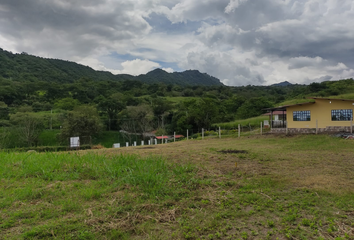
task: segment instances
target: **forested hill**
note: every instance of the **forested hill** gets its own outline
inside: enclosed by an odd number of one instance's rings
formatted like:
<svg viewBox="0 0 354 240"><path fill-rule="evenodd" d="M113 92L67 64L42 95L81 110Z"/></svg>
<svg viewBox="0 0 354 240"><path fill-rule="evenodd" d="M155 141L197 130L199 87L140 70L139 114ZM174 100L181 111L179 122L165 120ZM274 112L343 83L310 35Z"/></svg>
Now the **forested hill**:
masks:
<svg viewBox="0 0 354 240"><path fill-rule="evenodd" d="M71 83L82 78L88 78L97 81L108 80L113 81L132 80L136 80L148 83L160 83L181 85L202 86L218 86L223 85L220 80L207 74L203 74L196 70L190 70L183 72L168 73L160 69L156 69L144 75L134 76L126 74L121 74L115 75L109 72L101 71L96 71L89 67L73 62L56 59L50 59L29 55L25 53L15 54L4 50L0 48L0 76L4 78L11 79L17 81L48 81L62 83Z"/></svg>

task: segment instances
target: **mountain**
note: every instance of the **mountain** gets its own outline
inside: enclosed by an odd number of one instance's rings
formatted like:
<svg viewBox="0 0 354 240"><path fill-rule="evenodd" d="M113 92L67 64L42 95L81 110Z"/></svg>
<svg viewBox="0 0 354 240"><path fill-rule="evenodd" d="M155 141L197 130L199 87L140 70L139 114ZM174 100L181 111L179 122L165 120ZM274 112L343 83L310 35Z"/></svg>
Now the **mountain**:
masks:
<svg viewBox="0 0 354 240"><path fill-rule="evenodd" d="M273 84L270 86L280 86L280 87L293 85L293 84L287 81L283 81L285 82L275 83L277 84Z"/></svg>
<svg viewBox="0 0 354 240"><path fill-rule="evenodd" d="M223 85L220 80L205 73L201 73L197 70L189 70L182 72L167 73L167 72L161 69L156 69L144 75L139 75L136 79L148 83L154 83L163 82L167 84L174 84L178 83L180 85L201 85L208 86L219 85Z"/></svg>
<svg viewBox="0 0 354 240"><path fill-rule="evenodd" d="M183 85L202 85L206 86L223 85L220 80L205 73L201 73L196 70L190 70L183 72L168 73L161 69L156 69L148 73L137 76L122 74L115 75L110 72L104 71L97 71L89 67L73 62L57 59L51 59L34 56L26 53L16 54L6 51L0 48L0 77L11 79L17 81L51 81L65 83L69 83L82 78L89 78L96 81L105 81L109 80L113 81L134 80L141 81L149 84L154 83L159 83Z"/></svg>

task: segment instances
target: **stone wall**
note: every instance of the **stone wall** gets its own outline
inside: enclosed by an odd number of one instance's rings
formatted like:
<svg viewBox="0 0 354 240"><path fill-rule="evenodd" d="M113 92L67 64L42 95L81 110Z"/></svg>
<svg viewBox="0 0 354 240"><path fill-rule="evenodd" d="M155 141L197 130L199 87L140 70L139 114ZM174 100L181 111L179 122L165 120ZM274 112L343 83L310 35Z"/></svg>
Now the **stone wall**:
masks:
<svg viewBox="0 0 354 240"><path fill-rule="evenodd" d="M351 131L351 127L339 127L329 126L331 127L322 128L318 128L318 133L329 133L346 132L350 133ZM314 133L316 133L316 128L288 128L288 133L296 134L305 133L309 134ZM273 128L271 131L271 133L286 133L286 128Z"/></svg>

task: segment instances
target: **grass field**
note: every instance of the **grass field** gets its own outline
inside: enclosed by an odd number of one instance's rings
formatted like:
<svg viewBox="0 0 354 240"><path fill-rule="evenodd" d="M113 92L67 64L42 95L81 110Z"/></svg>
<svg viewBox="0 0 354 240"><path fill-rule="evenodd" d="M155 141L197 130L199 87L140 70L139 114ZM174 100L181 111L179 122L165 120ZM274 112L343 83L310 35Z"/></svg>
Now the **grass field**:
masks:
<svg viewBox="0 0 354 240"><path fill-rule="evenodd" d="M289 136L265 136L182 141L168 144L131 148L91 150L67 153L48 153L44 154L30 153L0 153L0 238L5 239L205 239L354 239L354 141L339 139L325 135Z"/></svg>

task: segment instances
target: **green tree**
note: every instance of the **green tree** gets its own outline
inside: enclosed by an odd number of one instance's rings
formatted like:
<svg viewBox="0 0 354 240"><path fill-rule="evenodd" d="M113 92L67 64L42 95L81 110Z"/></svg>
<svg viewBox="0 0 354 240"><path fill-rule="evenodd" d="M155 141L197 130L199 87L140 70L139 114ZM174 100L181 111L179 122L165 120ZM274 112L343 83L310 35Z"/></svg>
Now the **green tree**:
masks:
<svg viewBox="0 0 354 240"><path fill-rule="evenodd" d="M1 101L0 102L0 119L8 119L9 109L8 110L8 105L5 103Z"/></svg>
<svg viewBox="0 0 354 240"><path fill-rule="evenodd" d="M98 135L102 129L102 124L97 110L95 107L87 105L83 105L77 107L72 111L68 113L64 121L62 129L60 135L61 141L66 142L71 137L84 137L88 139L92 136ZM81 142L81 144L85 144L85 142Z"/></svg>
<svg viewBox="0 0 354 240"><path fill-rule="evenodd" d="M104 98L99 101L98 106L99 110L103 112L107 115L108 121L108 129L111 130L113 124L113 128L116 129L117 128L117 124L118 113L122 111L126 107L123 94L117 93L108 98Z"/></svg>
<svg viewBox="0 0 354 240"><path fill-rule="evenodd" d="M59 100L54 104L56 108L57 108L65 110L69 110L69 111L73 110L76 106L80 105L80 101L79 100L68 97L69 98L64 98Z"/></svg>
<svg viewBox="0 0 354 240"><path fill-rule="evenodd" d="M191 117L198 128L199 129L203 128L208 129L210 128L211 124L217 122L219 118L219 105L216 99L204 98L195 103L194 105L190 107L190 113Z"/></svg>
<svg viewBox="0 0 354 240"><path fill-rule="evenodd" d="M272 107L272 103L262 97L257 97L259 98L252 98L247 100L242 106L238 108L237 113L237 118L241 119L245 119L258 116L262 114L264 111L263 109L267 108Z"/></svg>
<svg viewBox="0 0 354 240"><path fill-rule="evenodd" d="M44 120L39 116L34 113L30 112L18 112L10 115L10 121L15 125L18 132L18 137L19 141L25 142L28 147L32 146L37 145L39 136L44 129Z"/></svg>
<svg viewBox="0 0 354 240"><path fill-rule="evenodd" d="M121 126L122 129L128 139L131 140L131 134L140 135L143 139L144 133L154 130L153 122L154 116L151 106L143 104L144 105L134 106L128 106L126 110L124 111L125 119L122 123Z"/></svg>

